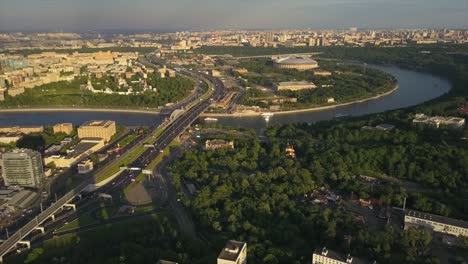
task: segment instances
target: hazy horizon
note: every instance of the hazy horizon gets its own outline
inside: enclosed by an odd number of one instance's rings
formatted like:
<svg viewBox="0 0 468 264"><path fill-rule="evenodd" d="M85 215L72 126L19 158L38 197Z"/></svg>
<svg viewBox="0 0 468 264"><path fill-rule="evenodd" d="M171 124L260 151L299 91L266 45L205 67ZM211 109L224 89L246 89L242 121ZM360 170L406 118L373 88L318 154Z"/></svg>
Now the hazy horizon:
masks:
<svg viewBox="0 0 468 264"><path fill-rule="evenodd" d="M327 1L305 0L288 1L284 0L241 0L237 1L217 0L203 0L197 1L179 0L167 2L144 0L127 1L119 0L15 0L3 0L0 4L0 31L85 31L89 30L140 31L165 31L190 30L195 31L233 29L259 29L257 30L304 28L346 28L350 27L367 28L468 28L468 0L459 0L438 1L434 0L331 0Z"/></svg>

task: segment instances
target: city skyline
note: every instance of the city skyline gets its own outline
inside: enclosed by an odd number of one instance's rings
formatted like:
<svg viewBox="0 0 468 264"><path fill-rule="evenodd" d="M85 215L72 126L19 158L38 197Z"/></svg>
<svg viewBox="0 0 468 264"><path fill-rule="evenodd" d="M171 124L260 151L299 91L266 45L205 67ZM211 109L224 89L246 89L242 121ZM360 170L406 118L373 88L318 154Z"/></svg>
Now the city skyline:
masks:
<svg viewBox="0 0 468 264"><path fill-rule="evenodd" d="M245 1L224 1L205 0L194 2L183 0L162 3L145 0L139 0L131 2L103 0L96 2L88 0L81 1L71 0L44 0L39 1L21 0L0 3L0 31L62 31L111 30L149 30L164 31L187 30L244 29L328 28L345 28L349 27L368 28L419 28L424 27L441 28L445 27L456 28L468 28L468 2L462 0L438 1L427 1L417 0L409 2L398 0L351 0L311 1L298 0L293 3L283 0L267 1L263 0Z"/></svg>

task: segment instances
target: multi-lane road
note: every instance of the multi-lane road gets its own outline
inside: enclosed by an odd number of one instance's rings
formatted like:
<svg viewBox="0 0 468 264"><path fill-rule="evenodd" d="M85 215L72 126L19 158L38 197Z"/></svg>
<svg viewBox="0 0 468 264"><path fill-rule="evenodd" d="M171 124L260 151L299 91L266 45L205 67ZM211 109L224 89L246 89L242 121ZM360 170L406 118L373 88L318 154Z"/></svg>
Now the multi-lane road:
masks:
<svg viewBox="0 0 468 264"><path fill-rule="evenodd" d="M218 79L202 73L193 71L179 70L183 74L189 74L210 83L209 88L214 90L206 99L199 98L200 101L182 114L169 125L156 140L155 144L155 148L147 148L129 167L135 167L144 168L149 162L157 157L171 142L185 131L211 104L213 101L217 101L221 99L225 91L223 83ZM75 197L81 193L88 185L94 183L92 179L82 183L59 199L59 200L46 209L32 220L18 230L0 245L0 262L3 262L3 257L11 250L16 247L17 243L23 239L39 226L48 220L51 216L59 211L65 204L70 202ZM124 171L109 183L112 186L119 185L126 182L130 175L131 171ZM193 105L193 99L186 102ZM176 196L170 195L171 199Z"/></svg>

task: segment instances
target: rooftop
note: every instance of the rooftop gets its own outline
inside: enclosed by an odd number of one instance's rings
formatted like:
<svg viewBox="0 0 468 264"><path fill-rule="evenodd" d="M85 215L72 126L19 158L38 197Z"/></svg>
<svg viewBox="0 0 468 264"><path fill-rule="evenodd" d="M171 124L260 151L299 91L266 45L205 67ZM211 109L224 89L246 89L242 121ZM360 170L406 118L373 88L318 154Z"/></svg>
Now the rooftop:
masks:
<svg viewBox="0 0 468 264"><path fill-rule="evenodd" d="M86 126L99 127L103 126L107 126L111 125L114 121L108 120L91 120L93 121L88 121L82 124L82 127Z"/></svg>
<svg viewBox="0 0 468 264"><path fill-rule="evenodd" d="M8 152L2 154L4 155L9 156L5 154L27 154L31 155L37 153L36 151L30 149L20 148L15 148L17 149L13 149Z"/></svg>
<svg viewBox="0 0 468 264"><path fill-rule="evenodd" d="M292 64L296 65L305 64L319 64L315 60L308 58L294 57L296 58L288 57L286 58L282 58L275 61L276 63L281 64Z"/></svg>
<svg viewBox="0 0 468 264"><path fill-rule="evenodd" d="M310 85L314 85L314 83L305 81L292 81L288 82L281 82L277 83L278 85L283 86L297 86Z"/></svg>
<svg viewBox="0 0 468 264"><path fill-rule="evenodd" d="M159 264L177 264L177 262L168 261L164 260L160 260L156 263Z"/></svg>
<svg viewBox="0 0 468 264"><path fill-rule="evenodd" d="M324 247L322 248L317 248L314 252L315 255L325 256L331 259L337 260L338 261L347 263L347 259L351 257L351 261L348 263L357 264L362 264L366 263L366 262L360 259L353 257L352 257L349 255L340 254L340 253L330 250Z"/></svg>
<svg viewBox="0 0 468 264"><path fill-rule="evenodd" d="M246 245L246 243L233 240L228 240L224 248L220 253L218 257L218 259L229 260L233 261L237 260L242 250Z"/></svg>
<svg viewBox="0 0 468 264"><path fill-rule="evenodd" d="M38 194L34 192L27 190L23 190L14 195L8 203L10 205L21 208L23 209L28 207L38 198Z"/></svg>
<svg viewBox="0 0 468 264"><path fill-rule="evenodd" d="M405 216L408 216L427 220L446 224L454 226L456 226L468 229L468 222L460 220L432 214L416 211L410 210L406 210L405 212Z"/></svg>

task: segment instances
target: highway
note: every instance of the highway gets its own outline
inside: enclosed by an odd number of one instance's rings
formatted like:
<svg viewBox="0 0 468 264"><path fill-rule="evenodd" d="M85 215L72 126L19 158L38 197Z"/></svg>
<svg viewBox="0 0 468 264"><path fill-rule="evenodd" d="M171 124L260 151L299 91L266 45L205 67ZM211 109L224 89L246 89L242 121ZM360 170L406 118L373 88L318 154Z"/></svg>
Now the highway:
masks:
<svg viewBox="0 0 468 264"><path fill-rule="evenodd" d="M154 160L171 142L185 131L211 104L211 102L220 100L223 96L225 89L223 83L218 79L210 76L206 74L192 71L179 70L185 74L189 74L207 80L213 84L212 88L214 89L213 93L206 100L199 99L200 101L191 108L187 110L169 125L156 140L155 144L155 148L148 148L128 167L134 167L145 168L150 160ZM0 262L3 262L3 256L16 247L17 243L22 240L27 236L35 229L60 210L76 196L82 192L88 185L94 183L94 178L85 181L63 196L37 216L18 230L0 245ZM110 183L114 186L116 182L123 183L130 177L131 171L124 171ZM189 103L194 101L189 100Z"/></svg>

